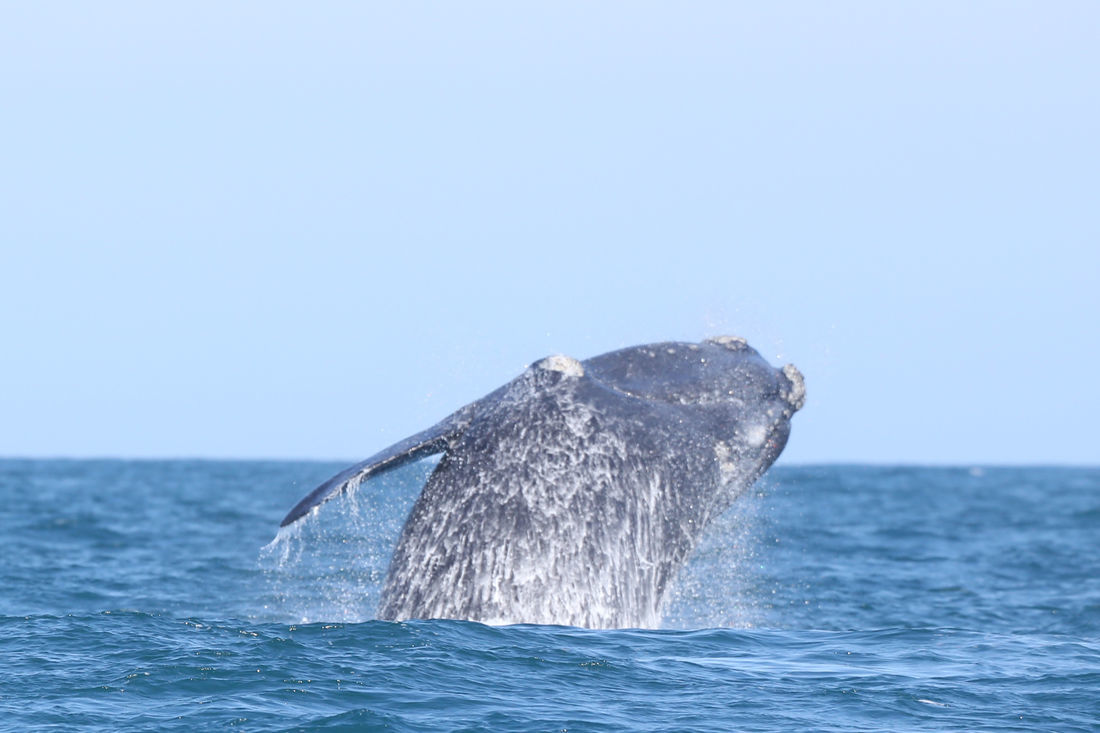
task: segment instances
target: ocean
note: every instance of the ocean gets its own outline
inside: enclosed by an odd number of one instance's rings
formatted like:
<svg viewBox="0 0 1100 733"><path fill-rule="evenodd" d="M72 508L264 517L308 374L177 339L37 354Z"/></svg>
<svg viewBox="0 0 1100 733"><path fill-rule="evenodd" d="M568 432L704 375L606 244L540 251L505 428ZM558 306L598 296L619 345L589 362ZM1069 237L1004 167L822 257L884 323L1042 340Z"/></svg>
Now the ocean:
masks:
<svg viewBox="0 0 1100 733"><path fill-rule="evenodd" d="M1100 730L1100 468L778 466L711 526L668 597L661 628L606 630L530 625L495 627L449 619L395 623L372 619L390 551L430 465L422 462L374 479L277 535L278 523L291 505L345 465L316 462L49 460L0 459L0 730L307 730L478 731Z"/></svg>

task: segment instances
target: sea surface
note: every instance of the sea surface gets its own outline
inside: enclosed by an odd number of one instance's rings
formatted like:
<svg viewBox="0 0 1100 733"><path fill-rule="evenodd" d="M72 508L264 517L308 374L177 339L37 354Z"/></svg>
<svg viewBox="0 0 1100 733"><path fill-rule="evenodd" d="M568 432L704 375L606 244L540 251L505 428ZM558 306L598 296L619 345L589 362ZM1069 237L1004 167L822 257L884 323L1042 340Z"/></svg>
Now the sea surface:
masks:
<svg viewBox="0 0 1100 733"><path fill-rule="evenodd" d="M529 625L493 627L462 621L387 622L372 620L389 553L430 464L417 464L373 480L275 537L280 518L310 489L345 466L336 463L167 461L1 460L0 465L0 730L419 730L642 731L945 730L1100 731L1100 469L1062 468L805 466L775 468L711 528L669 596L662 629L605 630Z"/></svg>

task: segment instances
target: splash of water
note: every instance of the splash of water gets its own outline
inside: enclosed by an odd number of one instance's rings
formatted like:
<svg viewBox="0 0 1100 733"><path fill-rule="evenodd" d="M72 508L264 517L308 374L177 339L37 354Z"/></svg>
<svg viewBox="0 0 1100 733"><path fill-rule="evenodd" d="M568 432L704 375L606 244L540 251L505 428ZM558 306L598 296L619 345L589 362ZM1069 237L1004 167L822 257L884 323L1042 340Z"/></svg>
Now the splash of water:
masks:
<svg viewBox="0 0 1100 733"><path fill-rule="evenodd" d="M736 500L728 510L713 520L666 594L661 613L661 627L672 629L724 628L753 628L762 623L763 612L756 569L761 533L760 503L767 490L763 478L755 487Z"/></svg>
<svg viewBox="0 0 1100 733"><path fill-rule="evenodd" d="M340 500L327 503L297 522L281 528L274 539L260 551L259 563L266 580L265 609L271 621L306 623L318 621L361 622L375 617L380 591L394 546L410 507L437 460L428 458L350 488Z"/></svg>
<svg viewBox="0 0 1100 733"><path fill-rule="evenodd" d="M275 538L261 550L259 561L266 580L265 620L289 623L331 622L354 623L374 619L390 557L410 507L437 461L429 459L369 480L293 524L281 528ZM761 486L738 499L730 510L715 519L670 588L658 613L648 616L643 626L680 629L725 627L750 628L759 623L761 611L754 592L752 563L759 533L757 518Z"/></svg>

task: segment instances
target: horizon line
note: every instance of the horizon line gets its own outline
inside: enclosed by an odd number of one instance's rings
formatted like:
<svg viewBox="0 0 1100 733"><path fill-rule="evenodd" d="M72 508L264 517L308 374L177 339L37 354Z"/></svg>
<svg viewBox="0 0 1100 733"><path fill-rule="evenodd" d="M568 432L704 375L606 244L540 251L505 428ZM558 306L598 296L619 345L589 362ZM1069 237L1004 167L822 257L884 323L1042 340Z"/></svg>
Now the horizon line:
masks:
<svg viewBox="0 0 1100 733"><path fill-rule="evenodd" d="M183 455L171 456L77 455L44 454L40 455L0 455L0 461L70 461L135 463L150 462L265 463L329 463L350 465L360 462L362 458L288 457L222 456ZM951 461L892 460L874 459L838 459L817 461L778 461L770 468L857 467L951 468L1067 468L1100 469L1100 463L1036 461L1001 462L980 460L963 462Z"/></svg>

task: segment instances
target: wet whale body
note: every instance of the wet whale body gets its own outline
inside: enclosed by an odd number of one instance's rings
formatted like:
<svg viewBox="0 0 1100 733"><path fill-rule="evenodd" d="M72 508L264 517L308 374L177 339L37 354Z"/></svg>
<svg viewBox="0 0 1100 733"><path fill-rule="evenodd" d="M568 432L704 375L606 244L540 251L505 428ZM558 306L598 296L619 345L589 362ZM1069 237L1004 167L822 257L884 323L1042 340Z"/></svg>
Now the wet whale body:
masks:
<svg viewBox="0 0 1100 733"><path fill-rule="evenodd" d="M665 342L626 348L582 361L555 355L534 363L516 379L427 429L336 475L299 502L281 523L287 526L364 479L428 455L443 453L407 518L391 560L378 609L379 619L452 618L496 624L543 623L599 628L656 626L664 594L710 520L721 513L773 463L787 442L792 414L802 407L806 395L802 376L792 364L776 370L742 339L726 336L699 343Z"/></svg>

